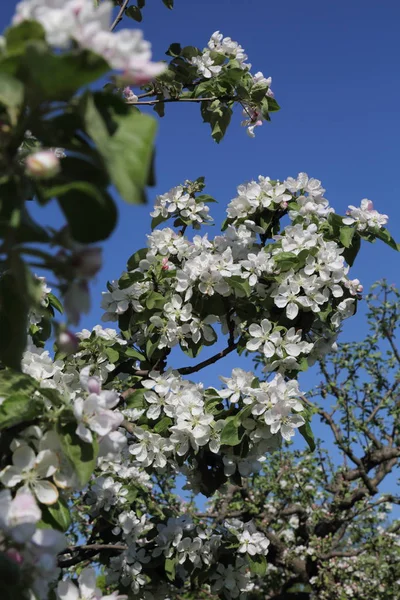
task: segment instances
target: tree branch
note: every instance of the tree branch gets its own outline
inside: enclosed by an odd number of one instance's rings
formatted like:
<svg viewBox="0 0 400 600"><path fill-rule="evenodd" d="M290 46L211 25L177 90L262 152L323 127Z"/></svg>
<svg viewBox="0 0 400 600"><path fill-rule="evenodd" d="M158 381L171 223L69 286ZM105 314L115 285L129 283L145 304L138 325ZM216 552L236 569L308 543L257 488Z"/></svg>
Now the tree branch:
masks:
<svg viewBox="0 0 400 600"><path fill-rule="evenodd" d="M124 0L119 11L117 16L114 21L110 27L110 31L112 32L117 26L122 19L126 8L127 8L129 1L130 0Z"/></svg>

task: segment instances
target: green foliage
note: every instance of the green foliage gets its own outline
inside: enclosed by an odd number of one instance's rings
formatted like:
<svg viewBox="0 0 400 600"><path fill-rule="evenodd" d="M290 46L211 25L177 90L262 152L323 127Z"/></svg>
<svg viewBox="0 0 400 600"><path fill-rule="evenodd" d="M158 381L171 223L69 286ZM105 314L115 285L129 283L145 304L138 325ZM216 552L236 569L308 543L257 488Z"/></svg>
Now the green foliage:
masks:
<svg viewBox="0 0 400 600"><path fill-rule="evenodd" d="M58 422L57 431L63 453L69 461L75 472L79 482L82 487L86 485L90 478L95 468L98 451L98 444L96 440L90 443L82 440L76 433L76 423L71 422L63 424Z"/></svg>

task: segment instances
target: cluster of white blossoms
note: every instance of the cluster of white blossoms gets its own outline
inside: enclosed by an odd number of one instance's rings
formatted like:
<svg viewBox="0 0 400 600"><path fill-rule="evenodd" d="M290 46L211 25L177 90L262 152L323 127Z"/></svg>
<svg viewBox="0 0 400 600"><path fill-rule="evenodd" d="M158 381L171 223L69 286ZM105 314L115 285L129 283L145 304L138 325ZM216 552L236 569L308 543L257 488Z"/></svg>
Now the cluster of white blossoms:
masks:
<svg viewBox="0 0 400 600"><path fill-rule="evenodd" d="M351 205L346 213L348 216L343 219L343 222L348 225L355 225L358 230L362 231L372 227L372 228L376 227L380 228L386 224L388 220L388 216L380 213L374 209L372 200L363 199L359 208Z"/></svg>
<svg viewBox="0 0 400 600"><path fill-rule="evenodd" d="M77 348L69 354L52 355L30 341L22 359L24 386L34 379L30 400L41 420L21 429L10 447L8 464L2 465L0 502L6 502L6 510L0 521L2 539L19 553L30 572L26 578L39 600L47 600L47 588L55 576L58 551L68 563L75 555L63 538L36 527L42 511L66 508L77 493L83 496L87 518L98 524L103 518L109 528L107 540L117 548L105 567L107 583L143 599L168 598L168 584L155 582L147 566L155 561L169 566L169 581L185 581L199 568L207 571L209 589L227 599L243 598L255 586L250 569L255 560L265 562L269 540L251 524L232 521L212 525L192 522L180 504L177 517L149 511L141 497L154 499L159 479L184 475L187 489L210 495L228 481L235 482L260 470L268 454L308 422L297 378L298 371L312 364L316 357L332 349L342 320L354 313L360 282L348 278L347 246L341 244L335 227L354 228L353 235L372 234L378 223L386 222L382 215L366 223L362 213L352 212L353 223L332 213L320 182L303 174L279 183L264 177L239 187L237 197L229 204L223 233L214 237L184 235L189 225L196 227L209 221L206 203L213 200L202 194L202 182L186 182L156 200L153 225L172 217L180 231L167 227L154 230L148 237L148 246L129 258L129 269L103 293L104 320L119 320L121 332L99 326L76 334ZM222 389L208 388L185 377L235 350L252 354L265 368L266 376L262 381L251 372L235 367L229 376L222 376ZM192 367L172 368L168 364L171 347L195 357L203 345L212 346L219 336L227 338L226 349ZM77 584L69 580L60 582L57 593L60 599L102 598L91 572L84 570ZM82 471L76 469L76 456L85 456L85 448L92 458ZM21 498L28 499L26 516L19 510ZM296 525L294 517L290 531L281 534L289 542ZM230 552L229 562L220 563L220 552ZM124 598L116 592L103 598ZM42 281L44 300L48 290Z"/></svg>
<svg viewBox="0 0 400 600"><path fill-rule="evenodd" d="M7 548L5 555L10 562L18 565L21 571L21 577L25 578L35 598L42 600L48 600L48 586L57 580L59 573L57 566L57 554L64 549L67 543L65 536L61 533L53 529L44 529L37 526L43 514L37 504L34 497L28 488L22 486L13 498L9 489L0 491L0 541L2 549Z"/></svg>
<svg viewBox="0 0 400 600"><path fill-rule="evenodd" d="M120 71L135 84L140 85L149 81L166 69L164 63L151 63L151 44L143 39L143 33L139 30L123 29L115 33L110 31L113 7L113 2L105 0L98 4L90 0L23 0L17 4L12 24L17 24L27 20L35 20L43 26L49 44L57 48L67 49L74 41L80 48L90 50L102 56L112 68Z"/></svg>
<svg viewBox="0 0 400 600"><path fill-rule="evenodd" d="M207 80L217 78L221 73L227 61L234 61L233 66L247 72L251 78L251 86L264 86L266 99L275 97L271 89L272 77L265 78L262 72L258 72L254 75L250 74L251 64L245 62L248 58L243 48L229 37L224 37L222 33L216 31L212 35L206 48L204 48L201 54L194 56L190 59L190 63L197 68L197 75ZM250 137L255 137L254 129L263 123L264 119L261 110L251 103L244 100L240 102L243 108L243 114L246 118L241 124L247 127L247 132Z"/></svg>

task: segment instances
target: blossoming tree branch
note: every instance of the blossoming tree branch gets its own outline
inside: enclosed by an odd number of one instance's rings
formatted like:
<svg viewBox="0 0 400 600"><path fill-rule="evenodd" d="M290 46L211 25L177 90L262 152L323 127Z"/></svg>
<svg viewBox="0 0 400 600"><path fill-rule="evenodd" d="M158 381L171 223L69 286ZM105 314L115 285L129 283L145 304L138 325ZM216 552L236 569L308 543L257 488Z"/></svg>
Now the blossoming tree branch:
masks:
<svg viewBox="0 0 400 600"><path fill-rule="evenodd" d="M167 102L197 102L216 142L222 139L236 104L243 111L249 135L278 107L267 79L259 72L253 75L242 46L216 31L204 50L172 44L167 52L171 62L151 62L150 45L138 30L118 29L124 15L140 19L143 0L136 5L85 0L25 0L17 5L13 23L2 39L0 61L1 169L0 388L1 471L0 568L2 598L85 600L105 598L180 599L191 589L215 598L245 598L266 570L270 540L254 523L228 535L226 522L207 523L192 517L176 492L177 479L184 477L187 490L210 497L232 485L243 487L275 450L299 431L312 450L315 446L310 421L312 412L298 385L297 376L334 347L343 322L354 314L363 286L349 275L362 241L381 240L398 250L385 225L388 220L366 198L342 217L328 204L321 182L303 173L280 182L265 176L238 186L219 235L211 239L197 232L212 220L204 178L185 182L155 199L147 245L130 256L126 271L103 292L104 321L116 322L119 331L98 325L76 334L71 329L89 309L88 282L101 267L101 249L90 245L106 239L116 226L117 208L109 190L112 185L126 202L142 202L147 184L152 184L155 119L140 112L139 106L152 104L161 115ZM232 353L249 354L263 365L262 377L239 368L223 375L219 390L190 380L191 376ZM59 231L42 225L32 218L31 202L46 204L57 201L67 222ZM56 296L39 273L49 272ZM197 359L203 348L216 345L219 349ZM54 320L65 308L66 323ZM55 339L54 353L47 350L50 339ZM99 80L106 75L110 81L102 88ZM184 356L196 359L190 366Z"/></svg>

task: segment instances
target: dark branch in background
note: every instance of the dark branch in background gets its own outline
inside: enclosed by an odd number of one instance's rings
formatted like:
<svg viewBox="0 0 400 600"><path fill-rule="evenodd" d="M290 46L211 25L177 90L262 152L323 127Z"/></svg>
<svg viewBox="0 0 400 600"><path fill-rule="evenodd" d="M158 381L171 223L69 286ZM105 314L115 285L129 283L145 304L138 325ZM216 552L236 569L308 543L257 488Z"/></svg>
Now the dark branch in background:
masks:
<svg viewBox="0 0 400 600"><path fill-rule="evenodd" d="M88 544L90 545L70 546L58 554L58 567L65 568L73 566L88 559L91 559L99 553L99 552L104 551L115 553L121 552L127 549L127 546L122 544ZM70 558L64 558L64 555L70 555Z"/></svg>
<svg viewBox="0 0 400 600"><path fill-rule="evenodd" d="M150 105L154 105L162 103L187 102L192 102L196 103L201 102L212 102L216 100L223 102L237 101L237 97L225 96L215 96L213 97L187 98L187 97L168 98L158 99L146 101L128 101L125 103L133 106Z"/></svg>
<svg viewBox="0 0 400 600"><path fill-rule="evenodd" d="M130 0L124 0L118 13L114 21L110 27L110 31L113 31L117 26L123 18L124 13L126 8L127 8L129 1Z"/></svg>

